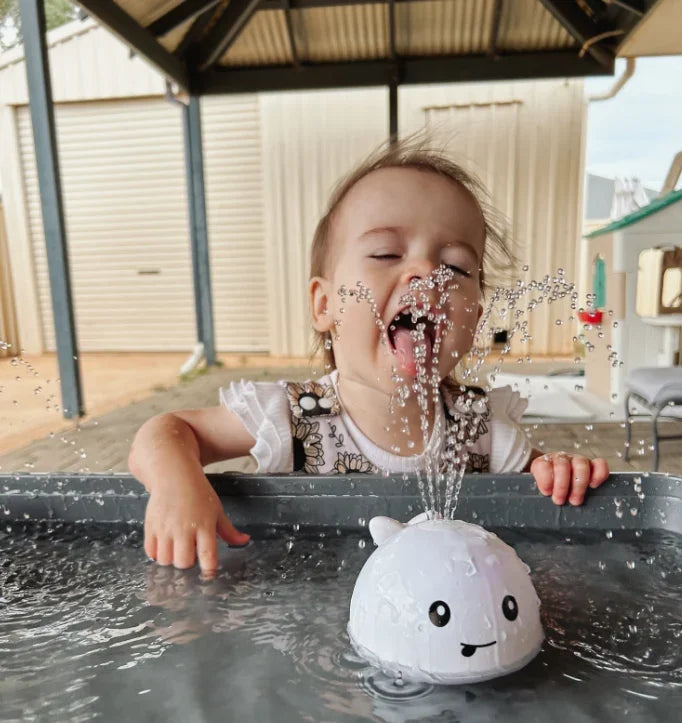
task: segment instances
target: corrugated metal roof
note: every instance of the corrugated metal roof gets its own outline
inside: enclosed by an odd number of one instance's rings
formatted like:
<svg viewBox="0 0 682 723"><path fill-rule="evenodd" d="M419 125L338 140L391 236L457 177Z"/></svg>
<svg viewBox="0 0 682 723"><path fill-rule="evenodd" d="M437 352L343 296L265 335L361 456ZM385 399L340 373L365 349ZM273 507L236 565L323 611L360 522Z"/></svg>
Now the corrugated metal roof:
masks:
<svg viewBox="0 0 682 723"><path fill-rule="evenodd" d="M214 93L387 84L391 78L402 84L539 77L569 77L613 72L616 43L627 37L641 13L648 13L655 0L641 0L643 10L635 14L612 3L596 5L579 0L552 2L545 0L203 0L122 0L104 4L96 0L79 0L79 4L184 89L205 94ZM227 68L245 72L226 73Z"/></svg>
<svg viewBox="0 0 682 723"><path fill-rule="evenodd" d="M513 2L503 2L498 44L499 50L509 50L520 51L566 49L577 45L575 40L538 0L513 0Z"/></svg>
<svg viewBox="0 0 682 723"><path fill-rule="evenodd" d="M493 22L495 0L420 0L397 3L395 12L396 52L399 56L425 56L485 54L489 47ZM375 2L366 4L345 5L291 10L292 30L298 56L302 62L332 62L386 58L390 55L388 3ZM506 0L503 4L496 47L498 51L519 51L565 49L577 46L576 42L554 17L536 0ZM221 59L220 65L236 67L285 64L292 62L284 11L265 9L257 12L230 49ZM172 49L173 43L164 42L165 47Z"/></svg>
<svg viewBox="0 0 682 723"><path fill-rule="evenodd" d="M494 0L461 0L457 2L450 2L446 0L428 0L418 3L403 3L396 7L396 49L398 54L411 55L436 55L486 52L489 40L493 13Z"/></svg>
<svg viewBox="0 0 682 723"><path fill-rule="evenodd" d="M285 13L281 11L257 12L228 51L220 61L220 65L244 66L289 64L293 61L286 28Z"/></svg>
<svg viewBox="0 0 682 723"><path fill-rule="evenodd" d="M356 59L363 60L387 57L389 51L388 44L388 4L372 4L308 9L297 11L300 31L303 39L301 58L313 62L326 62Z"/></svg>
<svg viewBox="0 0 682 723"><path fill-rule="evenodd" d="M122 9L136 20L141 25L145 27L179 5L182 4L183 0L118 0L116 4Z"/></svg>
<svg viewBox="0 0 682 723"><path fill-rule="evenodd" d="M402 57L477 54L486 53L490 44L495 0L421 0L417 2L401 2L396 5L395 21L396 33L396 53ZM386 58L390 55L388 3L374 3L291 10L292 29L298 57L303 62L332 62ZM517 51L565 49L577 46L575 41L537 0L508 0L503 3L496 47L498 51L512 50ZM220 65L237 67L284 64L293 62L287 31L284 10L262 10L256 13L230 49L221 59ZM171 49L179 44L181 36L174 36L175 46L167 38L164 46Z"/></svg>

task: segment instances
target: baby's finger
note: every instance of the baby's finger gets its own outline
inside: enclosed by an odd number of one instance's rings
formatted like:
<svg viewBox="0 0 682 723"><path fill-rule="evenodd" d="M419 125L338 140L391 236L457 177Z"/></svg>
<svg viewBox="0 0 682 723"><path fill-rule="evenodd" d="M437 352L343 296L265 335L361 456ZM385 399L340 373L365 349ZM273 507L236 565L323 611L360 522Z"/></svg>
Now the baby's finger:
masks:
<svg viewBox="0 0 682 723"><path fill-rule="evenodd" d="M541 494L548 496L551 494L553 486L553 467L551 462L546 456L542 456L535 459L531 465L530 470L534 477L538 488Z"/></svg>
<svg viewBox="0 0 682 723"><path fill-rule="evenodd" d="M185 533L178 536L174 541L173 554L174 556L173 563L176 568L185 569L192 567L195 562L195 552L196 548L195 537L194 533Z"/></svg>
<svg viewBox="0 0 682 723"><path fill-rule="evenodd" d="M591 478L591 467L589 458L581 456L574 456L572 459L572 484L569 499L570 505L581 505L585 496L586 490Z"/></svg>
<svg viewBox="0 0 682 723"><path fill-rule="evenodd" d="M199 564L202 572L207 573L211 573L216 571L218 567L217 538L214 530L199 528L197 532L196 542Z"/></svg>
<svg viewBox="0 0 682 723"><path fill-rule="evenodd" d="M567 499L571 483L571 461L569 456L562 453L553 456L553 463L554 483L552 497L554 503L558 505L563 505Z"/></svg>
<svg viewBox="0 0 682 723"><path fill-rule="evenodd" d="M242 546L246 544L250 540L250 536L237 530L223 511L219 515L217 523L217 533L224 541L231 545Z"/></svg>
<svg viewBox="0 0 682 723"><path fill-rule="evenodd" d="M592 488L597 488L607 479L610 473L608 465L605 459L598 458L591 461L591 479L589 485Z"/></svg>
<svg viewBox="0 0 682 723"><path fill-rule="evenodd" d="M155 533L149 533L145 531L144 544L145 552L149 559L155 560L157 555L157 539Z"/></svg>
<svg viewBox="0 0 682 723"><path fill-rule="evenodd" d="M170 565L173 561L173 539L170 537L161 537L157 539L157 562L162 565Z"/></svg>

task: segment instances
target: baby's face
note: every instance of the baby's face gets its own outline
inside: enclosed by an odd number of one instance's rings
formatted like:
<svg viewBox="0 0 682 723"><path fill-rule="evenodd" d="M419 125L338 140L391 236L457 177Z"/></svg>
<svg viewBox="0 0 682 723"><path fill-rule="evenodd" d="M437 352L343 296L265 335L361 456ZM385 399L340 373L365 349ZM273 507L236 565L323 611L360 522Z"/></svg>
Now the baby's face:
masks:
<svg viewBox="0 0 682 723"><path fill-rule="evenodd" d="M369 289L376 304L375 312L387 330L404 307L411 280L427 278L440 267L448 267L453 272L444 295L435 289L427 292L429 302L448 318L449 323L440 324L441 347L437 356L440 379L444 378L470 348L480 313L480 275L485 239L483 218L477 205L466 190L454 182L431 172L408 168L388 168L369 173L352 188L338 209L332 224L331 254L328 273L329 287L328 315L342 323L336 329L334 352L337 366L341 374L391 392L396 384L391 378L393 368L408 382L415 374L414 357L410 355L409 338L398 340L393 332L382 331L368 303L339 295L339 288L356 289L359 281ZM438 301L444 296L448 297L442 305Z"/></svg>

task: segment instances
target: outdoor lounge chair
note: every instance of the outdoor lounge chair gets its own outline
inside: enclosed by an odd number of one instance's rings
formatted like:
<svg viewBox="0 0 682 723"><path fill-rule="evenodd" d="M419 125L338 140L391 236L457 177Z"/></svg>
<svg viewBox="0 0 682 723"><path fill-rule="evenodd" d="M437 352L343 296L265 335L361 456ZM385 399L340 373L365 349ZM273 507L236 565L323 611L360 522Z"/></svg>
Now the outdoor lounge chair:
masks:
<svg viewBox="0 0 682 723"><path fill-rule="evenodd" d="M670 407L682 406L682 365L673 367L646 367L634 369L629 375L626 383L627 391L625 400L626 426L626 443L624 459L628 460L629 456L631 435L631 416L651 416L653 431L654 461L653 471L658 471L659 461L659 441L666 440L682 439L682 435L669 435L663 436L658 433L658 419L665 408ZM647 413L637 413L633 414L630 410L630 402L631 398L646 409Z"/></svg>

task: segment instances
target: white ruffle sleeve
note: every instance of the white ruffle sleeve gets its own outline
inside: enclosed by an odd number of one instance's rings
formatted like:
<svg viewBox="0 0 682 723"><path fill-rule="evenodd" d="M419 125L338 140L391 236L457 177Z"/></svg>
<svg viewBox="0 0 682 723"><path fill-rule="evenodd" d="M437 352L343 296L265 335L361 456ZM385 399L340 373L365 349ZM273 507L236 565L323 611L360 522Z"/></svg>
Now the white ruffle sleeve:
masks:
<svg viewBox="0 0 682 723"><path fill-rule="evenodd" d="M250 452L258 464L257 473L288 473L293 471L293 454L289 404L284 386L276 382L255 382L241 380L230 384L228 388L220 387L220 402L236 414L256 441Z"/></svg>
<svg viewBox="0 0 682 723"><path fill-rule="evenodd" d="M488 394L490 417L491 451L490 456L490 473L521 472L529 460L532 447L528 438L521 425L521 418L528 405L528 401L517 392L512 390L510 385L492 389Z"/></svg>

